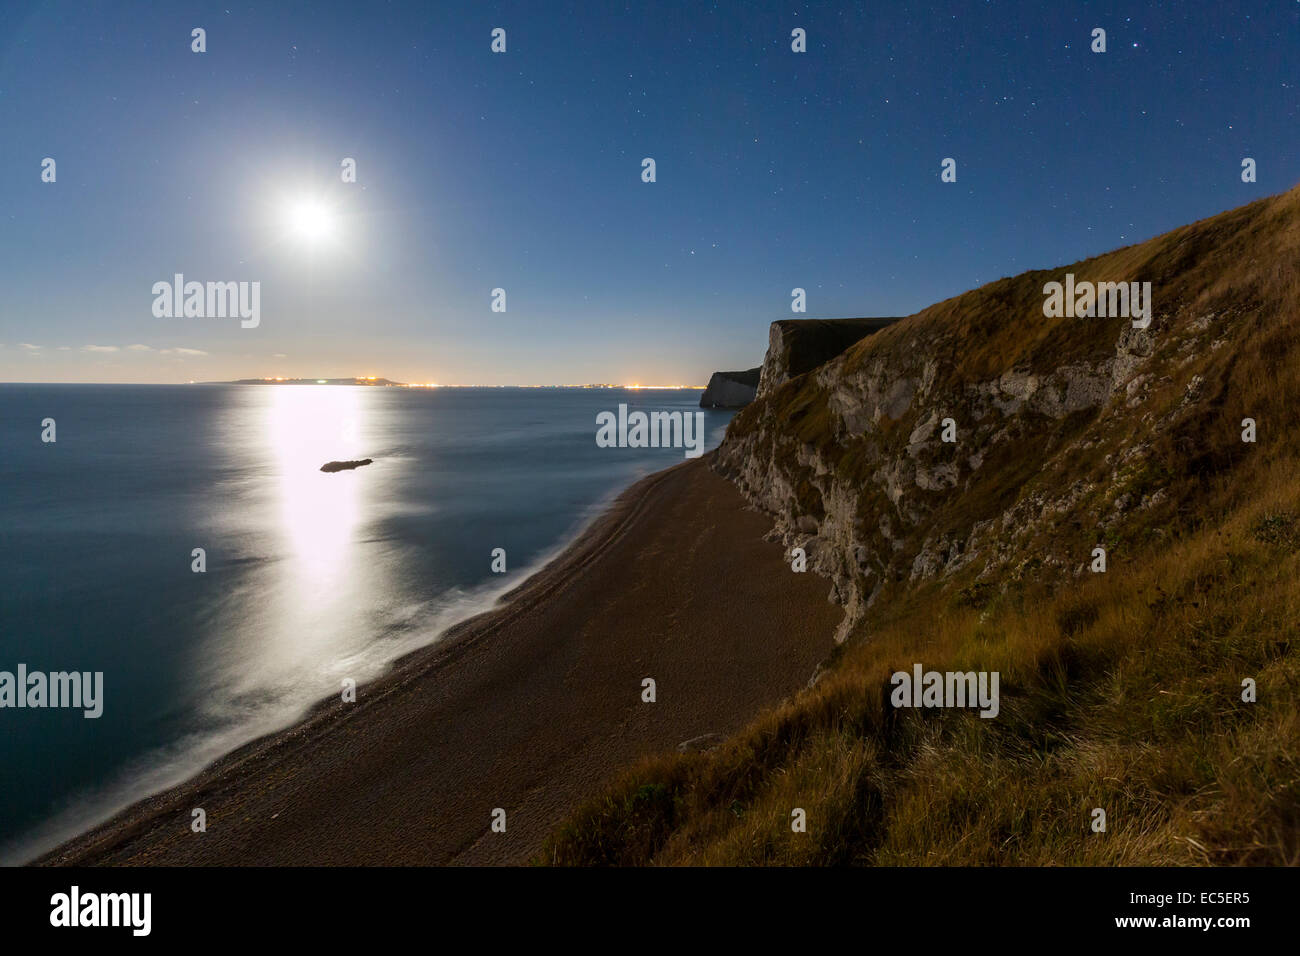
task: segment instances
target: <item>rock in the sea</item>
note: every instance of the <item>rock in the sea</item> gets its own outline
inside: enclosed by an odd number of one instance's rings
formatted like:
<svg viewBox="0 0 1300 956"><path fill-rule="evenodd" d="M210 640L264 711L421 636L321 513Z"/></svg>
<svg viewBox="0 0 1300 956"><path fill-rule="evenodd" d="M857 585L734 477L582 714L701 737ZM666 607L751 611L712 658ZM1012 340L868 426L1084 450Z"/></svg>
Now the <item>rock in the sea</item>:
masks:
<svg viewBox="0 0 1300 956"><path fill-rule="evenodd" d="M341 461L331 461L321 466L320 471L328 473L332 473L344 470L349 470L373 463L371 458L361 460Z"/></svg>
<svg viewBox="0 0 1300 956"><path fill-rule="evenodd" d="M741 408L754 400L761 370L757 367L743 371L730 371L714 372L700 399L700 408Z"/></svg>

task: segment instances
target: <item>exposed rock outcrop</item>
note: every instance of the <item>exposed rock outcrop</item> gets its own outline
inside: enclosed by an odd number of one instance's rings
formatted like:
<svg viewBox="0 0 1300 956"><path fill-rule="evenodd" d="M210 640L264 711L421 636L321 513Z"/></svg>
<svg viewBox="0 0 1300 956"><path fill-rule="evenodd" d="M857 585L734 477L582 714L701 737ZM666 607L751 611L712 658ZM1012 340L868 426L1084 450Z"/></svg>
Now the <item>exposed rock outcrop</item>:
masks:
<svg viewBox="0 0 1300 956"><path fill-rule="evenodd" d="M1300 216L1300 191L1294 191L1084 262L1000 280L896 322L888 320L818 367L816 361L854 330L786 321L773 323L757 399L734 418L713 465L777 523L774 534L789 548L803 547L810 566L833 580L830 598L847 609L840 640L861 623L882 592L926 584L1000 592L1025 575L1082 575L1091 550L1122 517L1144 512L1145 534L1160 534L1161 516L1177 514L1179 490L1164 485L1169 474L1212 474L1241 455L1238 432L1253 408L1225 385L1247 337L1269 334L1260 323L1287 314L1287 279L1273 263L1288 261ZM1137 329L1128 318L1051 318L1043 316L1044 285L1068 272L1093 281L1152 281L1155 305L1149 327ZM1257 249L1260 234L1283 237L1278 248ZM1223 280L1224 263L1234 263L1233 282Z"/></svg>
<svg viewBox="0 0 1300 956"><path fill-rule="evenodd" d="M363 466L371 464L373 460L369 458L363 460L333 461L327 463L321 466L320 472L332 473L344 470L351 470Z"/></svg>

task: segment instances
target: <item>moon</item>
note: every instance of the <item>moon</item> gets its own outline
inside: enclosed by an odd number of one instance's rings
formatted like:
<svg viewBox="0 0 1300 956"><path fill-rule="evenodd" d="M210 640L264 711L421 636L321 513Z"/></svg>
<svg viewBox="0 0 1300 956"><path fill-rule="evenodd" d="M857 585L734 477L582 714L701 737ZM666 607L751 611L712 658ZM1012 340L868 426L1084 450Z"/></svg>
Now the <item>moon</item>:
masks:
<svg viewBox="0 0 1300 956"><path fill-rule="evenodd" d="M335 219L330 209L321 201L309 198L302 198L290 202L285 208L285 223L290 234L297 239L308 244L316 244L327 240L333 236L335 231Z"/></svg>

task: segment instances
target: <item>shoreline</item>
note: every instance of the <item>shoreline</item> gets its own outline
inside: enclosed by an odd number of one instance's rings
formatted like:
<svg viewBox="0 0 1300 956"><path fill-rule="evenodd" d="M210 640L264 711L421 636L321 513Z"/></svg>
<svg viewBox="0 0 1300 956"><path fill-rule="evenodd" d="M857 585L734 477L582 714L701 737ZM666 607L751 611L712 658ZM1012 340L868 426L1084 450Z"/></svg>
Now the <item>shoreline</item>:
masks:
<svg viewBox="0 0 1300 956"><path fill-rule="evenodd" d="M201 762L191 762L188 770L158 773L160 780L150 784L127 784L124 778L115 778L102 790L119 795L105 799L84 796L70 801L68 808L1 845L0 867L18 867L35 865L62 848L79 841L147 801L197 781L204 774L256 745L267 743L317 716L318 712L335 702L335 695L313 700L290 719L259 731L241 735L239 741ZM499 611L534 580L571 551L579 547L600 522L612 514L619 498L666 469L638 476L626 487L605 494L552 545L531 562L524 576L513 585L483 589L482 599L472 601L479 609L467 609L453 623L435 632L424 644L401 652L387 661L381 674L358 686L358 691L384 680L409 661L432 652L471 622ZM77 808L95 822L85 825L58 824L70 818ZM152 764L141 762L141 776L148 778L155 769Z"/></svg>
<svg viewBox="0 0 1300 956"><path fill-rule="evenodd" d="M636 758L705 734L731 732L803 685L829 651L840 610L827 602L824 579L789 572L780 546L761 539L772 523L748 506L735 487L709 470L708 455L641 478L620 494L544 567L500 597L497 606L454 625L432 643L395 659L386 674L358 687L356 704L327 697L290 726L240 746L181 783L132 803L110 818L28 861L28 865L170 864L228 865L524 863L579 801ZM661 674L656 704L641 703L639 672ZM489 812L498 806L507 809L509 836L490 833ZM207 833L190 831L191 810L201 806L207 815ZM427 818L432 809L454 814L450 828ZM714 679L724 671L739 696L730 696ZM695 610L695 626L683 629L677 613ZM716 566L735 572L731 584L708 572ZM683 698L679 688L697 685L700 692Z"/></svg>

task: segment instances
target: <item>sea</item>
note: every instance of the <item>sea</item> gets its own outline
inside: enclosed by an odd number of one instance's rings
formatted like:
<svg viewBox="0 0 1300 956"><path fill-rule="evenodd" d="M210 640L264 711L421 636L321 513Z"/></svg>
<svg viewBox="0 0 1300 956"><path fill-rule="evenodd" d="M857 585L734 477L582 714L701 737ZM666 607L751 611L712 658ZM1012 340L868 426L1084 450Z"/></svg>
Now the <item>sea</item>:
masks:
<svg viewBox="0 0 1300 956"><path fill-rule="evenodd" d="M319 700L380 675L397 657L437 641L450 626L490 607L555 555L635 479L685 460L683 448L597 447L597 415L628 410L698 412L699 390L592 388L414 388L332 385L0 385L0 672L102 672L102 714L93 718L76 709L0 707L0 864L16 865L97 823L133 801L186 779L224 753L294 722ZM704 409L705 450L719 444L732 413ZM318 470L327 461L368 458L373 464L333 474Z"/></svg>

